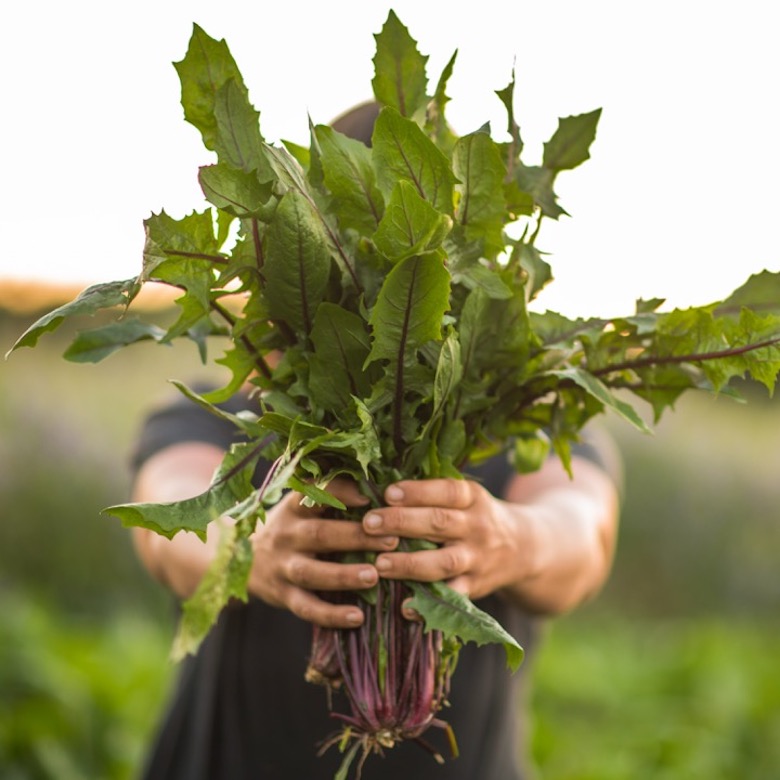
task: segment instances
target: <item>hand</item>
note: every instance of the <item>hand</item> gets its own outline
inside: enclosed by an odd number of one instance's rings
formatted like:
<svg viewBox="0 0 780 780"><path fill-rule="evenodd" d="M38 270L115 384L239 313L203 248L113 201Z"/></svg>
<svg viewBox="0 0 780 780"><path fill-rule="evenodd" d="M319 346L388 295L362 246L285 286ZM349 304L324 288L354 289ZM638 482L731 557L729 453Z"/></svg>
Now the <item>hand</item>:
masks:
<svg viewBox="0 0 780 780"><path fill-rule="evenodd" d="M360 590L376 585L378 577L377 569L369 563L340 563L318 559L318 555L338 552L394 550L399 538L386 534L367 534L358 521L322 519L322 507L304 507L299 493L290 492L268 512L265 524L259 527L253 536L254 560L249 580L249 591L269 604L287 608L302 619L327 627L355 627L363 621L361 609L349 604L333 604L317 596L315 591ZM350 508L364 506L369 502L351 481L336 480L328 490Z"/></svg>
<svg viewBox="0 0 780 780"><path fill-rule="evenodd" d="M525 553L524 512L515 504L510 512L506 503L494 498L485 488L471 480L444 479L403 481L389 487L384 494L388 507L373 509L364 516L363 527L367 535L378 538L389 535L412 539L425 539L440 545L437 549L408 552L400 551L384 552L377 557L375 565L381 577L394 579L405 579L428 582L444 580L453 588L472 598L479 598L521 578L526 566L530 576L531 556Z"/></svg>

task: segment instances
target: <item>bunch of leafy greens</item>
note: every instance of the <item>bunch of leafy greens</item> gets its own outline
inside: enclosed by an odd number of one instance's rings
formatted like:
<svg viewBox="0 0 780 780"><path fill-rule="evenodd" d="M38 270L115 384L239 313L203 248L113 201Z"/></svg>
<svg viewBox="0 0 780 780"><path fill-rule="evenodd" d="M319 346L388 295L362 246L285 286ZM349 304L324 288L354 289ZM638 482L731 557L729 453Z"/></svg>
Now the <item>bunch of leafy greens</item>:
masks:
<svg viewBox="0 0 780 780"><path fill-rule="evenodd" d="M181 80L183 111L217 159L199 170L199 181L210 207L178 220L163 212L147 219L143 269L138 278L94 286L33 324L13 347L32 346L65 318L120 306L116 323L80 332L65 354L72 361L94 362L127 345L148 339L165 345L180 338L195 340L206 361L208 344L228 345L216 360L231 371L227 386L202 396L178 385L193 401L234 424L247 438L230 450L206 494L166 505L129 504L106 509L129 526L143 526L169 537L184 529L204 537L208 523L227 513L237 522L226 529L216 561L185 608L174 654L193 652L230 598L244 598L251 559L249 535L284 489L296 489L312 502L343 508L324 488L338 475L354 478L377 503L388 484L402 478L459 477L464 466L505 452L520 473L537 469L552 449L568 468L571 444L591 417L609 409L643 430L647 425L626 399L631 393L652 405L655 421L687 389L723 390L731 378L748 374L772 391L780 365L780 319L772 312L780 292L779 275L761 272L723 303L661 313L662 300L639 301L634 314L614 319L571 320L555 313L532 313L527 305L553 277L536 241L542 221L564 215L554 190L556 177L588 160L601 110L561 119L537 166L522 162L523 142L513 108L515 80L496 94L508 112L504 140L494 140L487 125L458 138L446 121L447 85L456 57L450 59L430 96L425 71L427 58L392 11L376 40L374 95L380 107L370 148L323 125L311 126L311 147L266 142L240 73L227 47L196 26L185 58L175 65ZM491 618L441 584L415 584L413 605L429 628L464 641L503 643L512 669L520 663L523 649ZM167 328L146 322L125 312L147 281L180 289L178 319ZM217 407L249 382L259 398L258 413L230 414ZM273 462L264 484L256 489L251 480L260 458Z"/></svg>

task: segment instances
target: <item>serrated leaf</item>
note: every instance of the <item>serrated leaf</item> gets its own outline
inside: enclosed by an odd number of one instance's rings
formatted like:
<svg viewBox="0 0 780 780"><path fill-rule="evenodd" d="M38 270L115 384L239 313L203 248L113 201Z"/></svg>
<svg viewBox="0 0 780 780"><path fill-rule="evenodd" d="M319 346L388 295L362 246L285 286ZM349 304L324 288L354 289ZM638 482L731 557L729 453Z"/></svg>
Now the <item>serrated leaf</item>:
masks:
<svg viewBox="0 0 780 780"><path fill-rule="evenodd" d="M629 404L619 399L610 392L609 388L593 375L581 369L574 367L565 369L553 370L548 373L561 379L570 380L583 389L604 406L614 411L642 432L649 433L650 430L645 422Z"/></svg>
<svg viewBox="0 0 780 780"><path fill-rule="evenodd" d="M446 338L439 353L439 358L437 363L433 389L433 403L432 418L439 414L459 383L463 373L460 344L456 333L452 332Z"/></svg>
<svg viewBox="0 0 780 780"><path fill-rule="evenodd" d="M558 128L550 140L544 144L543 167L554 171L569 170L575 168L590 157L589 149L595 138L596 130L601 113L601 109L597 109L589 113L559 119Z"/></svg>
<svg viewBox="0 0 780 780"><path fill-rule="evenodd" d="M568 214L560 205L553 189L556 173L553 169L541 166L527 166L519 163L515 168L515 181L520 192L528 193L540 208L544 216L555 219Z"/></svg>
<svg viewBox="0 0 780 780"><path fill-rule="evenodd" d="M324 296L331 268L331 256L326 237L319 221L308 200L296 190L289 190L281 200L267 235L264 275L266 280L266 299L271 319L284 321L298 332L308 333L311 329L315 313Z"/></svg>
<svg viewBox="0 0 780 780"><path fill-rule="evenodd" d="M247 173L254 173L256 178L263 182L270 182L273 175L263 148L264 140L260 131L259 114L249 102L247 92L242 81L231 78L218 88L214 97L214 117L216 124L215 149L221 162Z"/></svg>
<svg viewBox="0 0 780 780"><path fill-rule="evenodd" d="M415 187L407 181L400 180L392 190L384 216L372 238L377 248L386 257L394 262L401 260L416 254L421 254L435 250L441 245L452 226L452 218L439 212L426 200L422 198Z"/></svg>
<svg viewBox="0 0 780 780"><path fill-rule="evenodd" d="M201 27L195 24L185 57L179 62L173 63L181 81L181 98L185 119L199 130L206 148L212 150L216 150L219 142L219 123L216 115L217 111L218 93L223 86L232 80L240 93L247 95L241 74L224 39L219 41L210 37Z"/></svg>
<svg viewBox="0 0 780 780"><path fill-rule="evenodd" d="M265 148L269 163L277 176L281 185L286 189L292 189L301 194L308 203L313 214L317 217L340 264L352 282L356 290L362 293L362 287L356 273L352 259L348 255L340 239L326 215L321 209L314 198L304 172L296 160L285 150L267 146Z"/></svg>
<svg viewBox="0 0 780 780"><path fill-rule="evenodd" d="M748 280L721 303L717 304L716 313L721 314L728 312L736 313L743 307L748 307L754 310L780 310L780 272L772 272L764 270L759 273L751 275Z"/></svg>
<svg viewBox="0 0 780 780"><path fill-rule="evenodd" d="M205 541L207 528L210 523L229 511L253 492L252 481L256 464L260 456L260 450L255 442L233 446L216 472L210 488L197 496L179 501L164 503L132 503L108 507L102 512L117 517L126 527L143 527L170 538L181 531L191 531Z"/></svg>
<svg viewBox="0 0 780 780"><path fill-rule="evenodd" d="M507 130L512 140L509 151L509 156L508 165L513 165L515 160L519 157L523 149L523 142L521 137L520 128L515 118L514 111L514 98L516 83L514 67L513 69L510 82L504 89L495 91L497 95L507 111Z"/></svg>
<svg viewBox="0 0 780 780"><path fill-rule="evenodd" d="M390 194L400 179L413 185L421 197L429 201L434 208L445 214L453 215L453 188L455 181L448 159L415 122L405 118L392 108L385 107L380 113L376 121L372 138L373 160L378 182L386 195Z"/></svg>
<svg viewBox="0 0 780 780"><path fill-rule="evenodd" d="M478 645L491 644L502 644L506 654L507 665L514 673L523 661L524 651L519 644L493 617L479 609L466 597L441 583L426 583L408 582L414 594L408 602L408 606L420 614L425 623L426 630L440 630L447 636L455 636L465 642L473 642Z"/></svg>
<svg viewBox="0 0 780 780"><path fill-rule="evenodd" d="M417 44L392 10L391 9L379 35L375 34L376 52L373 60L375 72L372 82L375 97L380 104L394 108L403 116L412 117L425 107L427 86L426 67L428 57L421 55L417 48Z"/></svg>
<svg viewBox="0 0 780 780"><path fill-rule="evenodd" d="M513 256L528 276L524 286L527 302L535 299L539 292L553 280L551 265L543 259L542 254L535 246L520 242L515 248Z"/></svg>
<svg viewBox="0 0 780 780"><path fill-rule="evenodd" d="M260 216L266 211L265 206L271 195L271 183L261 183L254 171L248 173L221 163L215 165L200 167L198 178L202 190L208 201L218 208L240 218L251 216Z"/></svg>
<svg viewBox="0 0 780 780"><path fill-rule="evenodd" d="M324 302L318 307L311 333L311 339L315 352L310 361L310 392L315 403L322 407L331 409L337 412L351 407L351 396L363 397L369 395L372 373L362 369L370 350L370 339L366 323L361 317L335 304Z"/></svg>
<svg viewBox="0 0 780 780"><path fill-rule="evenodd" d="M458 51L456 49L442 71L433 95L427 106L425 127L428 134L442 151L448 154L457 140L457 136L450 127L446 119L445 108L450 99L446 92L448 82L452 75Z"/></svg>
<svg viewBox="0 0 780 780"><path fill-rule="evenodd" d="M319 155L325 184L334 197L334 209L343 228L352 228L368 235L376 229L384 212L384 199L377 185L375 172L372 166L370 150L361 142L347 137L326 126L317 126L314 130L319 150Z"/></svg>
<svg viewBox="0 0 780 780"><path fill-rule="evenodd" d="M96 363L120 349L134 343L150 340L157 342L162 341L165 335L165 330L135 318L128 318L102 327L79 332L71 344L63 354L64 358L72 362L83 363Z"/></svg>
<svg viewBox="0 0 780 780"><path fill-rule="evenodd" d="M453 149L453 172L458 181L456 188L460 195L455 218L465 229L466 239L479 239L484 246L485 256L492 259L504 249L503 229L506 208L504 196L504 183L506 169L497 145L487 133L477 132L460 138Z"/></svg>
<svg viewBox="0 0 780 780"><path fill-rule="evenodd" d="M422 255L408 258L398 263L388 274L382 286L379 297L370 317L372 332L372 347L367 363L388 358L395 365L407 355L420 347L429 340L441 339L442 319L449 306L450 277L440 258L435 255Z"/></svg>
<svg viewBox="0 0 780 780"><path fill-rule="evenodd" d="M6 354L6 358L19 347L34 347L42 334L55 330L67 317L78 316L92 316L101 310L118 307L127 307L139 292L141 286L138 280L134 278L127 280L93 285L85 289L73 300L42 316L26 329Z"/></svg>
<svg viewBox="0 0 780 780"><path fill-rule="evenodd" d="M247 600L247 583L253 560L253 549L249 537L254 529L254 523L243 522L236 524L224 523L220 530L220 537L216 552L192 596L184 601L177 631L171 650L171 660L178 662L188 655L195 653L216 622L221 611L232 599Z"/></svg>
<svg viewBox="0 0 780 780"><path fill-rule="evenodd" d="M486 293L488 297L498 300L505 300L511 298L515 293L498 272L481 264L475 264L453 273L453 281L466 287L470 290L480 289Z"/></svg>

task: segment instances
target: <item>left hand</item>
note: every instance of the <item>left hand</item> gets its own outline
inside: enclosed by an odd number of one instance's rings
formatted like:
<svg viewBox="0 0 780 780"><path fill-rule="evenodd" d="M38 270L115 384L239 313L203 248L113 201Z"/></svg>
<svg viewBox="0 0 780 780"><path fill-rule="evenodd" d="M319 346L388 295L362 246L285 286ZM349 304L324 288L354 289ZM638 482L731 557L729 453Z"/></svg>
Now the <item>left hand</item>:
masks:
<svg viewBox="0 0 780 780"><path fill-rule="evenodd" d="M444 580L449 586L473 599L480 598L524 576L518 567L528 566L530 575L530 555L524 553L524 541L529 535L524 532L523 513L507 511L505 503L495 498L482 486L472 480L444 478L399 482L389 486L384 495L388 506L370 510L363 519L363 528L370 536L388 536L428 540L439 545L437 549L408 552L401 551L383 552L377 556L375 565L381 577L429 582Z"/></svg>

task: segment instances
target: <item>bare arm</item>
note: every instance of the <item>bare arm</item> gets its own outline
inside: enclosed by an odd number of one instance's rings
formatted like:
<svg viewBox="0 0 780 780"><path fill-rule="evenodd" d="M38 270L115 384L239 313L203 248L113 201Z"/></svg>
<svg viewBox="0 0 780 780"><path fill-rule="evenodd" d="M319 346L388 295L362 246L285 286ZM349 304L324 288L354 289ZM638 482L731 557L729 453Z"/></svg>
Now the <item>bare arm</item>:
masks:
<svg viewBox="0 0 780 780"><path fill-rule="evenodd" d="M375 567L367 563L343 564L321 560L320 556L325 553L359 550L387 551L397 547L398 538L386 535L366 535L360 523L321 519L315 510L303 507L300 494L290 492L274 507L267 512L266 522L258 526L253 536L254 560L248 583L248 591L271 605L286 608L305 620L327 626L356 626L364 620L362 611L349 605L330 603L316 595L315 591L366 589L375 584L378 577ZM206 491L224 455L219 447L201 442L183 442L165 448L148 459L139 470L132 495L134 501L159 503L188 498ZM221 522L230 522L229 517L209 524L205 544L194 533L180 532L170 539L143 528L133 528L135 545L140 558L149 573L183 599L193 593L216 552ZM348 506L363 506L367 501L352 483L335 482L330 490Z"/></svg>
<svg viewBox="0 0 780 780"><path fill-rule="evenodd" d="M389 533L404 537L426 538L441 544L440 549L411 553L396 552L380 555L375 563L382 577L418 579L423 581L448 580L451 586L476 599L499 590L534 611L551 614L567 611L596 593L607 578L611 565L618 525L619 503L617 488L606 472L586 459L574 458L572 480L557 460L550 459L539 472L512 478L504 500L496 499L477 483L464 480L434 480L398 483L404 498L386 495L390 508L372 511L363 521L369 533Z"/></svg>
<svg viewBox="0 0 780 780"><path fill-rule="evenodd" d="M319 518L314 510L302 507L298 495L292 492L268 513L267 521L254 534L255 559L249 582L249 591L272 605L285 607L304 619L328 626L352 626L363 620L360 611L345 605L333 605L314 594L323 590L356 590L373 586L378 576L433 581L443 579L475 599L498 590L533 610L549 614L569 610L596 592L609 574L617 528L618 502L616 487L603 471L586 460L574 458L572 481L556 460L550 460L538 473L512 478L504 501L495 498L478 484L465 480L404 481L395 486L404 493L400 499L388 488L386 508L369 511L362 524ZM204 443L186 442L170 446L150 458L140 470L132 498L138 501L165 502L189 497L205 491L224 454L220 448ZM133 529L138 554L149 572L182 598L192 594L215 553L220 524L211 523L206 544L192 533L179 533L171 540L144 529ZM369 549L380 553L375 565L331 563L320 559L321 553ZM401 536L424 538L441 543L440 549L410 553L396 551ZM344 502L357 507L366 503L353 486L339 482L333 489Z"/></svg>

